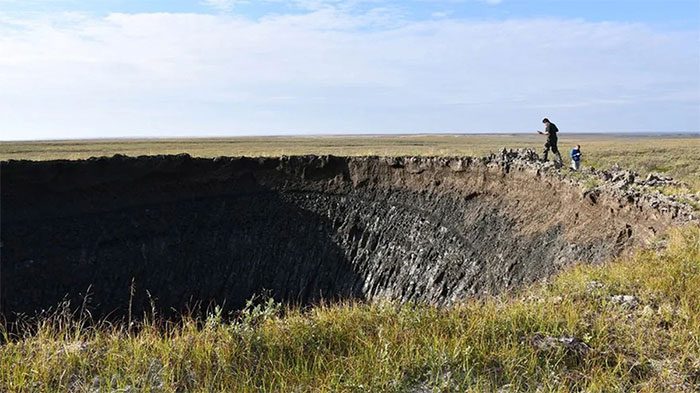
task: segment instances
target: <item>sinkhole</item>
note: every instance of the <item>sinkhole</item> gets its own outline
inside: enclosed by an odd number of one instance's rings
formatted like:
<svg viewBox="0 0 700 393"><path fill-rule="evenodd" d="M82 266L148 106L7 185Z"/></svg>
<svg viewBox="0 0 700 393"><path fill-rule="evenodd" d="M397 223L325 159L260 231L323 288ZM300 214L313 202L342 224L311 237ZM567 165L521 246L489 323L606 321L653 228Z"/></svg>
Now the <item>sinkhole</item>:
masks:
<svg viewBox="0 0 700 393"><path fill-rule="evenodd" d="M149 307L150 300L163 312L179 312L194 304L218 304L232 310L240 307L254 294L267 293L279 301L310 305L322 299L379 299L447 305L464 298L501 292L547 277L568 264L579 261L596 262L615 256L669 225L672 220L653 211L600 194L593 198L578 186L547 174L540 165L515 158L423 157L358 157L308 156L265 158L196 158L180 155L166 156L96 158L77 161L10 161L2 163L2 246L1 295L2 311L4 315L33 314L67 300L80 305L87 296L93 315L122 316L131 303L137 313Z"/></svg>

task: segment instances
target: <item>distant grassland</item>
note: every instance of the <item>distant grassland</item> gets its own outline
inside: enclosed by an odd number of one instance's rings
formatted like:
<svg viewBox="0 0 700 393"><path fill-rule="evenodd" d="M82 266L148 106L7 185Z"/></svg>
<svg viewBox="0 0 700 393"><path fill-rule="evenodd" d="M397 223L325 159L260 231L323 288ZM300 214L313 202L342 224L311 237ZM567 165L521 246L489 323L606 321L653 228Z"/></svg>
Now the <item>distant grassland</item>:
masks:
<svg viewBox="0 0 700 393"><path fill-rule="evenodd" d="M237 156L269 156L314 154L319 155L346 155L350 156L367 155L393 156L398 155L434 155L443 156L460 155L481 156L498 151L502 148L534 148L541 153L544 137L533 133L529 134L368 136L252 137L187 139L96 140L72 141L0 142L0 160L15 159L47 160L56 159L81 159L97 156L111 156L115 154L122 154L130 156L187 153L196 157ZM644 175L650 172L665 173L688 183L693 192L700 191L700 136L642 136L571 134L562 133L559 140L559 146L563 156L568 162L568 153L574 144L581 144L584 155L584 165L599 168L608 168L615 164L637 171Z"/></svg>

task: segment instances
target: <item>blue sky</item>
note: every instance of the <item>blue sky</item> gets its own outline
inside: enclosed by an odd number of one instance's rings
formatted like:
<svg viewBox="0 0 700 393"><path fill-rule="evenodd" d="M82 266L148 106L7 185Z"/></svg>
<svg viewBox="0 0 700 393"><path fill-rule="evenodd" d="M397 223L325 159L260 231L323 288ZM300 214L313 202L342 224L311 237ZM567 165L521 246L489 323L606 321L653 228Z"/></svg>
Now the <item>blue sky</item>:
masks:
<svg viewBox="0 0 700 393"><path fill-rule="evenodd" d="M539 128L542 116L551 117L564 132L700 131L700 2L695 0L638 1L496 0L264 0L142 1L0 0L0 140L102 137L246 135L276 134L453 132L524 132Z"/></svg>
<svg viewBox="0 0 700 393"><path fill-rule="evenodd" d="M360 1L348 2L359 12L378 7L389 7L400 9L406 18L413 19L427 18L436 13L444 13L452 17L463 18L529 18L546 17L579 18L591 21L643 22L671 28L692 28L698 26L700 15L700 2L693 0L502 0L467 1L452 0L395 0L391 1ZM99 0L95 1L75 0L0 0L4 12L19 14L69 11L90 13L96 15L105 15L113 12L130 13L172 12L185 13L233 13L247 17L256 18L275 13L300 13L317 5L324 1L272 1L258 0L240 1L232 0L195 1L189 0ZM327 1L327 3L342 3L338 1Z"/></svg>

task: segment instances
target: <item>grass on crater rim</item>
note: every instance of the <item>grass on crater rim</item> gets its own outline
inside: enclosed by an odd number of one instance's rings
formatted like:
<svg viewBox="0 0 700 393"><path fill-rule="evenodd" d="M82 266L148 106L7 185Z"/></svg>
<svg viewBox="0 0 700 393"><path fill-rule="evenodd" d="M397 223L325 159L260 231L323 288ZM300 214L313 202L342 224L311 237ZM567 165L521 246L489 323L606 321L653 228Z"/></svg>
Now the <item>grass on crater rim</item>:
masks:
<svg viewBox="0 0 700 393"><path fill-rule="evenodd" d="M579 263L547 281L514 293L465 301L449 308L407 304L349 302L306 309L285 308L271 301L249 307L230 321L215 310L204 321L187 318L178 323L169 323L150 317L129 328L128 324L90 323L61 312L29 322L14 335L3 329L0 350L0 392L112 391L151 392L420 392L432 391L479 392L487 391L576 392L692 392L700 390L700 226L690 226L672 230L662 251L648 250L598 266ZM558 344L534 346L536 337L578 338L584 350L574 350ZM635 296L631 302L620 303L613 301L615 295Z"/></svg>

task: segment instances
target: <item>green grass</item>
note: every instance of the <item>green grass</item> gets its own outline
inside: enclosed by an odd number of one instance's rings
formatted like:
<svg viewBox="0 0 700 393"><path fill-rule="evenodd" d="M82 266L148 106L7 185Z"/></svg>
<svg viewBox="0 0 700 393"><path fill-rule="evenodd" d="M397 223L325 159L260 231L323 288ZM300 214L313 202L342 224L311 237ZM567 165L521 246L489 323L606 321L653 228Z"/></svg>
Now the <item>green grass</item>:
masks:
<svg viewBox="0 0 700 393"><path fill-rule="evenodd" d="M2 331L4 342L0 348L0 392L108 391L295 392L398 392L421 388L425 391L484 392L506 387L513 391L574 392L688 392L700 390L700 226L690 226L672 231L662 252L649 250L596 267L584 263L572 267L545 283L501 296L469 300L448 308L411 304L349 302L306 309L284 308L273 302L250 306L230 321L215 310L205 321L185 317L181 323L169 323L151 318L130 327L126 324L90 323L63 312L26 323L14 334ZM530 343L535 334L554 337L574 336L592 348L586 353L559 348L538 349ZM640 304L633 308L611 302L612 295L634 295Z"/></svg>
<svg viewBox="0 0 700 393"><path fill-rule="evenodd" d="M94 156L110 156L116 154L135 156L142 155L187 153L197 157L234 156L269 156L315 154L350 155L380 155L384 156L405 155L462 155L481 156L498 151L502 148L533 148L540 152L544 141L543 136L526 134L500 135L441 135L302 137L258 137L183 139L117 140L0 142L0 159L32 159L36 160L88 158ZM640 172L644 176L651 171L670 175L687 183L690 191L696 192L700 190L700 137L653 136L637 137L617 135L582 135L562 133L559 140L559 147L568 163L568 152L574 144L581 144L583 152L583 165L602 169L609 168L615 164Z"/></svg>

